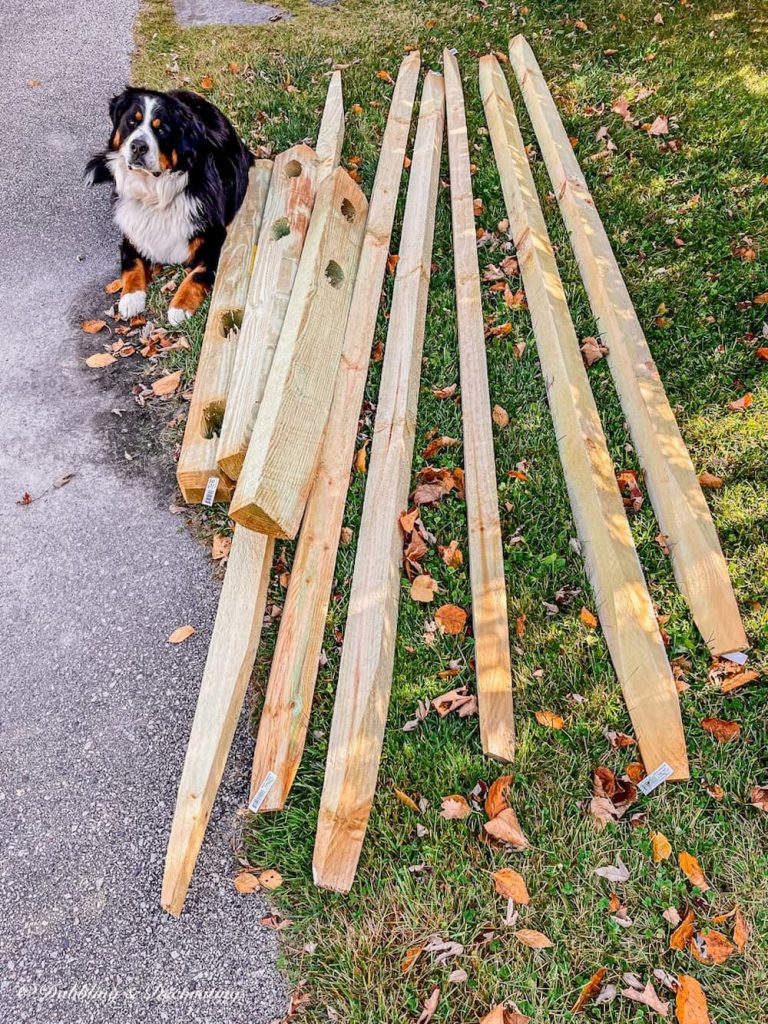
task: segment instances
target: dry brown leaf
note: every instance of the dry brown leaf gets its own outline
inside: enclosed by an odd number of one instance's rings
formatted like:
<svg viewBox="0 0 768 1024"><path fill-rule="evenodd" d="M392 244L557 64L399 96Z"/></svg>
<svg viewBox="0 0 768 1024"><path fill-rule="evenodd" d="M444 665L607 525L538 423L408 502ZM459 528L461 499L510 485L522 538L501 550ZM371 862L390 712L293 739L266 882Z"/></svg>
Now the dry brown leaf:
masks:
<svg viewBox="0 0 768 1024"><path fill-rule="evenodd" d="M360 474L365 474L367 471L367 447L369 442L366 440L356 453L354 460L354 467L356 472Z"/></svg>
<svg viewBox="0 0 768 1024"><path fill-rule="evenodd" d="M626 766L625 773L630 780L634 783L640 782L647 774L643 765L642 762L637 761L631 762Z"/></svg>
<svg viewBox="0 0 768 1024"><path fill-rule="evenodd" d="M107 352L102 352L100 353L96 353L86 358L86 365L91 368L102 368L117 362L117 357Z"/></svg>
<svg viewBox="0 0 768 1024"><path fill-rule="evenodd" d="M760 676L755 670L746 670L722 679L719 690L723 693L727 693L739 688L752 682Z"/></svg>
<svg viewBox="0 0 768 1024"><path fill-rule="evenodd" d="M750 407L753 401L753 397L752 393L748 392L740 398L728 404L728 408L734 412L743 412Z"/></svg>
<svg viewBox="0 0 768 1024"><path fill-rule="evenodd" d="M418 959L423 950L423 946L417 945L407 949L403 960L401 963L401 972L406 974Z"/></svg>
<svg viewBox="0 0 768 1024"><path fill-rule="evenodd" d="M376 77L381 80L389 84L394 85L394 81L388 71L384 69L382 69L376 72Z"/></svg>
<svg viewBox="0 0 768 1024"><path fill-rule="evenodd" d="M756 785L751 790L749 798L749 803L762 811L768 811L768 787Z"/></svg>
<svg viewBox="0 0 768 1024"><path fill-rule="evenodd" d="M550 710L536 710L535 715L537 722L543 726L557 730L561 730L564 725L564 719Z"/></svg>
<svg viewBox="0 0 768 1024"><path fill-rule="evenodd" d="M439 987L435 987L429 997L425 1000L421 1014L417 1020L416 1024L427 1024L431 1020L439 1005L440 995L441 991Z"/></svg>
<svg viewBox="0 0 768 1024"><path fill-rule="evenodd" d="M440 400L451 398L455 393L457 389L457 384L454 383L445 387L432 389L432 393L434 397Z"/></svg>
<svg viewBox="0 0 768 1024"><path fill-rule="evenodd" d="M700 963L722 965L734 953L736 948L725 935L710 929L699 933L692 937L689 944L690 952Z"/></svg>
<svg viewBox="0 0 768 1024"><path fill-rule="evenodd" d="M512 899L517 903L526 905L530 902L530 898L525 881L519 873L510 868L502 868L493 873L496 892L508 899Z"/></svg>
<svg viewBox="0 0 768 1024"><path fill-rule="evenodd" d="M651 840L652 852L652 858L654 863L658 863L669 858L672 852L672 848L666 836L660 832L655 832L652 836Z"/></svg>
<svg viewBox="0 0 768 1024"><path fill-rule="evenodd" d="M501 775L489 787L485 800L484 806L486 814L490 819L497 817L503 810L510 807L510 803L508 797L509 789L513 781L513 775Z"/></svg>
<svg viewBox="0 0 768 1024"><path fill-rule="evenodd" d="M723 744L735 739L740 735L741 728L738 722L732 721L728 721L715 718L707 718L701 721L702 727L715 738L717 742Z"/></svg>
<svg viewBox="0 0 768 1024"><path fill-rule="evenodd" d="M501 842L509 844L518 849L527 849L530 845L521 828L515 812L512 808L507 807L489 821L484 824L484 829L488 835Z"/></svg>
<svg viewBox="0 0 768 1024"><path fill-rule="evenodd" d="M724 483L724 479L706 471L698 475L699 482L702 487L710 489L718 489L722 487Z"/></svg>
<svg viewBox="0 0 768 1024"><path fill-rule="evenodd" d="M182 371L180 370L153 381L151 387L155 396L164 396L172 394L178 387L181 381Z"/></svg>
<svg viewBox="0 0 768 1024"><path fill-rule="evenodd" d="M631 986L621 991L622 996L647 1006L665 1018L668 1012L669 1003L658 996L652 983L649 981L642 990Z"/></svg>
<svg viewBox="0 0 768 1024"><path fill-rule="evenodd" d="M259 878L251 872L244 871L235 876L234 884L238 892L246 894L255 892L260 889L260 885Z"/></svg>
<svg viewBox="0 0 768 1024"><path fill-rule="evenodd" d="M438 545L438 550L445 564L453 568L457 568L463 565L463 555L458 545L458 541L452 540L449 545L445 546Z"/></svg>
<svg viewBox="0 0 768 1024"><path fill-rule="evenodd" d="M196 632L194 628L190 625L184 625L174 630L168 637L168 642L174 644L178 644L184 641Z"/></svg>
<svg viewBox="0 0 768 1024"><path fill-rule="evenodd" d="M665 135L669 133L668 118L663 115L659 115L653 121L648 130L648 134L651 136L656 136Z"/></svg>
<svg viewBox="0 0 768 1024"><path fill-rule="evenodd" d="M81 327L84 332L90 334L98 333L107 326L106 321L102 319L98 320L86 320L81 323Z"/></svg>
<svg viewBox="0 0 768 1024"><path fill-rule="evenodd" d="M580 348L586 366L590 367L595 363L599 361L608 353L608 349L604 345L600 344L595 337L585 337L582 341Z"/></svg>
<svg viewBox="0 0 768 1024"><path fill-rule="evenodd" d="M465 686L447 692L433 699L431 703L441 718L458 709L474 699L468 692Z"/></svg>
<svg viewBox="0 0 768 1024"><path fill-rule="evenodd" d="M501 428L504 428L508 426L510 420L509 415L505 409L499 405L494 405L492 412L492 418L495 424Z"/></svg>
<svg viewBox="0 0 768 1024"><path fill-rule="evenodd" d="M441 802L442 808L440 815L446 819L466 819L471 813L471 809L469 804L465 797L459 794L455 794L442 798Z"/></svg>
<svg viewBox="0 0 768 1024"><path fill-rule="evenodd" d="M669 943L671 949L683 950L687 948L689 942L693 935L695 926L695 916L693 910L689 909L684 918L677 928L671 933Z"/></svg>
<svg viewBox="0 0 768 1024"><path fill-rule="evenodd" d="M587 628L594 629L598 627L598 621L592 612L585 607L582 607L579 616L580 620Z"/></svg>
<svg viewBox="0 0 768 1024"><path fill-rule="evenodd" d="M593 975L582 989L577 1001L571 1009L571 1013L577 1013L582 1011L586 1005L590 1003L599 992L607 973L606 967L601 967Z"/></svg>
<svg viewBox="0 0 768 1024"><path fill-rule="evenodd" d="M412 600L423 603L427 603L432 601L436 592L438 591L438 583L429 574L422 574L415 577L411 585L410 595Z"/></svg>
<svg viewBox="0 0 768 1024"><path fill-rule="evenodd" d="M268 890L274 890L281 886L283 882L283 876L276 870L272 869L268 869L261 872L258 879L260 885Z"/></svg>
<svg viewBox="0 0 768 1024"><path fill-rule="evenodd" d="M209 75L204 75L200 80L200 85L201 89L205 90L209 90L213 88L214 84L213 78Z"/></svg>
<svg viewBox="0 0 768 1024"><path fill-rule="evenodd" d="M678 975L678 987L676 995L676 1015L678 1024L710 1024L706 996L698 981L690 975Z"/></svg>
<svg viewBox="0 0 768 1024"><path fill-rule="evenodd" d="M529 948L538 949L552 948L555 944L543 933L533 929L519 929L514 933L518 940Z"/></svg>
<svg viewBox="0 0 768 1024"><path fill-rule="evenodd" d="M678 862L681 869L685 874L692 885L706 892L710 887L707 882L702 869L696 857L685 851L681 851L678 856Z"/></svg>
<svg viewBox="0 0 768 1024"><path fill-rule="evenodd" d="M733 932L733 939L740 952L743 952L750 935L750 930L745 918L739 908L736 907Z"/></svg>
<svg viewBox="0 0 768 1024"><path fill-rule="evenodd" d="M232 542L232 538L216 533L213 537L212 541L211 556L213 560L222 560L228 558L230 551Z"/></svg>
<svg viewBox="0 0 768 1024"><path fill-rule="evenodd" d="M467 614L461 607L451 604L446 604L437 609L435 613L435 619L441 631L449 635L458 635L462 633L466 624L467 618Z"/></svg>
<svg viewBox="0 0 768 1024"><path fill-rule="evenodd" d="M395 787L393 791L396 797L402 804L410 809L415 814L420 814L420 810L418 804L407 794L403 791Z"/></svg>
<svg viewBox="0 0 768 1024"><path fill-rule="evenodd" d="M447 436L438 436L429 442L422 452L423 458L429 460L439 451L444 448L456 447L462 442L458 439Z"/></svg>
<svg viewBox="0 0 768 1024"><path fill-rule="evenodd" d="M530 1018L522 1014L508 1010L501 1004L497 1004L487 1015L482 1018L480 1024L530 1024Z"/></svg>

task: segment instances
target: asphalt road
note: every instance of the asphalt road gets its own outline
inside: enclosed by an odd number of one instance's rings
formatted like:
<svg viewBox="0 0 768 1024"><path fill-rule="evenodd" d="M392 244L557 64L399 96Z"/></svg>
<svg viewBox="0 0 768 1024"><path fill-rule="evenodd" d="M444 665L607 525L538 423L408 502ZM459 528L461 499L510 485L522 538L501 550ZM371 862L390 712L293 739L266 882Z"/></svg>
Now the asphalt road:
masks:
<svg viewBox="0 0 768 1024"><path fill-rule="evenodd" d="M85 157L107 137L106 100L127 81L135 0L3 0L0 13L0 547L2 558L0 762L0 1019L18 1023L183 1021L261 1024L283 1016L286 997L275 968L276 935L258 924L264 910L258 898L239 896L232 887L234 813L247 790L246 737L236 740L241 760L230 763L183 919L169 919L158 906L162 866L174 797L218 594L207 556L160 501L154 483L119 470L124 455L105 433L114 408L132 400L99 387L83 368L81 334L71 326L78 309L103 301L102 286L117 273L117 247L105 190L86 190L80 182ZM36 497L69 471L75 479L24 508L15 503L25 490ZM165 643L170 631L189 622L198 634L176 648Z"/></svg>

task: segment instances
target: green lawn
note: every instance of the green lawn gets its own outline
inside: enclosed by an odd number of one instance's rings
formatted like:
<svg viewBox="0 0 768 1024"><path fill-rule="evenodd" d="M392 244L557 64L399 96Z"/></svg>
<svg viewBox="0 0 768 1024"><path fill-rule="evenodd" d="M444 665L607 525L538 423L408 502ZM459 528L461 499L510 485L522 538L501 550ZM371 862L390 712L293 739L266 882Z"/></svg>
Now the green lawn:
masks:
<svg viewBox="0 0 768 1024"><path fill-rule="evenodd" d="M627 970L646 978L655 967L696 975L707 992L713 1021L751 1024L768 1018L768 817L746 802L751 786L767 782L765 688L760 681L724 697L708 680L709 656L681 600L648 503L631 519L637 546L674 657L691 660L681 701L691 762L691 782L664 786L635 805L648 816L634 829L626 819L598 834L582 808L597 764L619 770L637 754L609 748L603 729L632 730L601 634L582 625L578 611L593 604L581 562L568 543L575 536L527 311L507 311L499 294L484 290L484 314L492 324L512 323L511 332L487 342L492 399L510 413L507 428L494 427L511 624L526 615L523 637L513 636L518 745L512 800L533 848L517 855L493 850L480 841L482 814L451 822L439 817L441 798L499 776L501 768L481 756L476 718L429 716L417 731L402 732L418 701L472 681L472 637L441 637L427 629L435 609L411 602L404 578L392 701L375 804L354 890L348 898L315 890L311 882L311 854L337 672L355 545L341 549L307 750L286 812L249 821L244 845L251 864L278 869L286 879L275 902L294 924L281 932L289 978L307 984L306 1020L377 1024L415 1019L435 984L443 990L434 1022L470 1024L504 999L540 1024L576 1020L569 1010L582 984L603 964L614 983ZM768 17L747 4L586 1L576 10L545 1L520 7L500 2L365 3L351 0L326 11L289 1L296 21L262 28L180 31L171 17L169 0L147 0L141 20L135 79L156 87L206 87L252 145L281 149L316 133L331 63L342 63L348 127L343 159L360 155L363 187L370 192L391 89L375 72L395 72L406 47L419 46L425 68L439 69L442 47L456 47L465 82L481 226L495 234L505 211L478 93L477 57L490 49L504 53L510 36L525 31L555 95L611 239L697 468L725 478L724 488L708 493L753 647L752 666L765 669L768 631L768 387L765 365L756 354L767 307L750 301L768 288L768 80L765 63ZM448 188L439 197L414 472L431 431L461 437L460 407L430 390L459 382ZM753 929L746 952L715 968L669 948L665 908L696 906L700 924L737 901ZM533 164L579 336L593 335L595 328L544 167ZM507 902L495 895L491 872L505 864L523 873L532 897L517 926L543 930L556 944L545 952L528 949L502 924ZM638 467L604 360L589 373L617 469ZM422 517L441 545L455 539L466 555L465 505L451 496ZM470 608L468 566L449 569L433 549L423 563L441 585L441 599ZM630 881L615 887L635 924L625 930L610 919L610 886L592 873L619 855L630 869ZM441 965L425 952L406 974L400 968L406 951L434 934L463 943L465 954ZM621 94L641 124L667 114L678 147L666 147L610 109ZM651 1020L649 1010L621 997L608 1006L587 1009L586 1018L618 1022ZM680 849L697 855L712 887L704 894L691 890L675 861ZM708 715L741 722L741 738L721 747L699 725ZM277 622L265 628L254 681L259 700L268 675ZM649 856L651 831L666 833L675 855L656 867ZM354 476L345 522L357 530L365 480ZM581 591L555 616L544 608L563 587ZM550 708L566 720L561 732L541 727L533 716ZM514 79L506 65L526 142L535 143ZM394 786L430 806L418 817L394 796ZM728 404L750 391L755 399L746 413L730 412ZM437 456L433 465L461 465L461 448ZM616 152L593 160L606 146L596 133L606 125ZM366 399L375 404L380 364L373 364ZM391 276L376 338L385 341ZM462 668L455 680L437 678L454 659ZM275 573L270 599L279 606L284 596ZM464 967L468 981L448 983L450 971ZM481 267L505 253L480 249ZM507 476L524 459L528 481ZM361 441L371 435L371 414L361 422ZM187 334L199 345L202 316ZM703 783L724 788L718 803ZM221 526L226 511L217 508L209 518ZM193 375L193 358L178 363Z"/></svg>

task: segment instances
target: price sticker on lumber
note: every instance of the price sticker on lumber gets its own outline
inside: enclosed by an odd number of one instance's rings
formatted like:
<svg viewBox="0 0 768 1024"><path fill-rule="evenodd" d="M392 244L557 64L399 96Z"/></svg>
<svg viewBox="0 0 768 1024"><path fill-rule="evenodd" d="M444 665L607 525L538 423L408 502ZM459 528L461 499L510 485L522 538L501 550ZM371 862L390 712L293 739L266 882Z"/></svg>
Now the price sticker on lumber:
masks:
<svg viewBox="0 0 768 1024"><path fill-rule="evenodd" d="M219 482L219 477L215 476L212 476L208 478L201 504L205 506L212 506L214 502L215 497Z"/></svg>
<svg viewBox="0 0 768 1024"><path fill-rule="evenodd" d="M638 788L644 795L648 795L669 778L673 773L673 769L667 762L663 762L651 773L638 783Z"/></svg>
<svg viewBox="0 0 768 1024"><path fill-rule="evenodd" d="M277 779L277 775L274 772L270 771L267 773L248 806L248 810L254 813L257 813L267 794L274 783Z"/></svg>

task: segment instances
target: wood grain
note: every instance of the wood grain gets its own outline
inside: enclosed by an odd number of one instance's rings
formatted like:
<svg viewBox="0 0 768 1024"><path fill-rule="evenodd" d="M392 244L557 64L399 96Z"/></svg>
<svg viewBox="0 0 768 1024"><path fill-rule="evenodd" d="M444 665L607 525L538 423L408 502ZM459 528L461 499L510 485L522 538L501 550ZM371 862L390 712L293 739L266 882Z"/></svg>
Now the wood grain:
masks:
<svg viewBox="0 0 768 1024"><path fill-rule="evenodd" d="M608 362L662 533L666 536L676 580L702 636L715 656L749 646L714 523L605 229L534 54L523 36L516 36L510 46L510 56L572 244L601 337L608 350Z"/></svg>
<svg viewBox="0 0 768 1024"><path fill-rule="evenodd" d="M250 528L278 537L295 537L311 487L333 393L366 220L367 202L363 193L343 168L337 168L320 186L295 283L258 416L258 429L254 432L230 507L231 518Z"/></svg>
<svg viewBox="0 0 768 1024"><path fill-rule="evenodd" d="M318 669L356 439L358 419L363 399L400 183L420 65L419 53L411 53L402 63L396 81L370 201L359 266L342 348L341 361L315 479L302 523L281 618L254 755L251 793L256 791L269 771L278 775L259 810L266 812L282 809L302 757Z"/></svg>
<svg viewBox="0 0 768 1024"><path fill-rule="evenodd" d="M390 697L400 586L401 538L398 515L406 507L412 459L444 119L444 88L441 76L429 72L423 89L400 247L364 503L331 731L313 860L313 875L317 886L348 892L354 879L373 800Z"/></svg>
<svg viewBox="0 0 768 1024"><path fill-rule="evenodd" d="M480 60L480 89L531 317L570 501L589 579L595 596L598 616L625 699L645 766L649 774L664 761L672 767L674 779L688 778L688 763L677 692L614 474L614 470L579 348L506 80L494 55Z"/></svg>
<svg viewBox="0 0 768 1024"><path fill-rule="evenodd" d="M339 164L345 133L345 124L341 72L337 70L331 75L316 145L317 163L317 186L321 184Z"/></svg>
<svg viewBox="0 0 768 1024"><path fill-rule="evenodd" d="M201 502L209 477L220 477L214 500L229 501L235 484L219 470L216 457L219 433L228 396L236 348L243 316L272 169L272 160L257 160L249 172L249 183L244 201L229 227L222 250L210 304L177 470L177 479L185 501L191 504Z"/></svg>
<svg viewBox="0 0 768 1024"><path fill-rule="evenodd" d="M469 564L472 599L472 614L481 741L484 753L501 761L512 761L515 747L513 697L507 603L495 464L481 294L465 108L460 72L456 58L447 48L443 54L446 95L446 124L449 159L462 412L465 482L469 543Z"/></svg>

